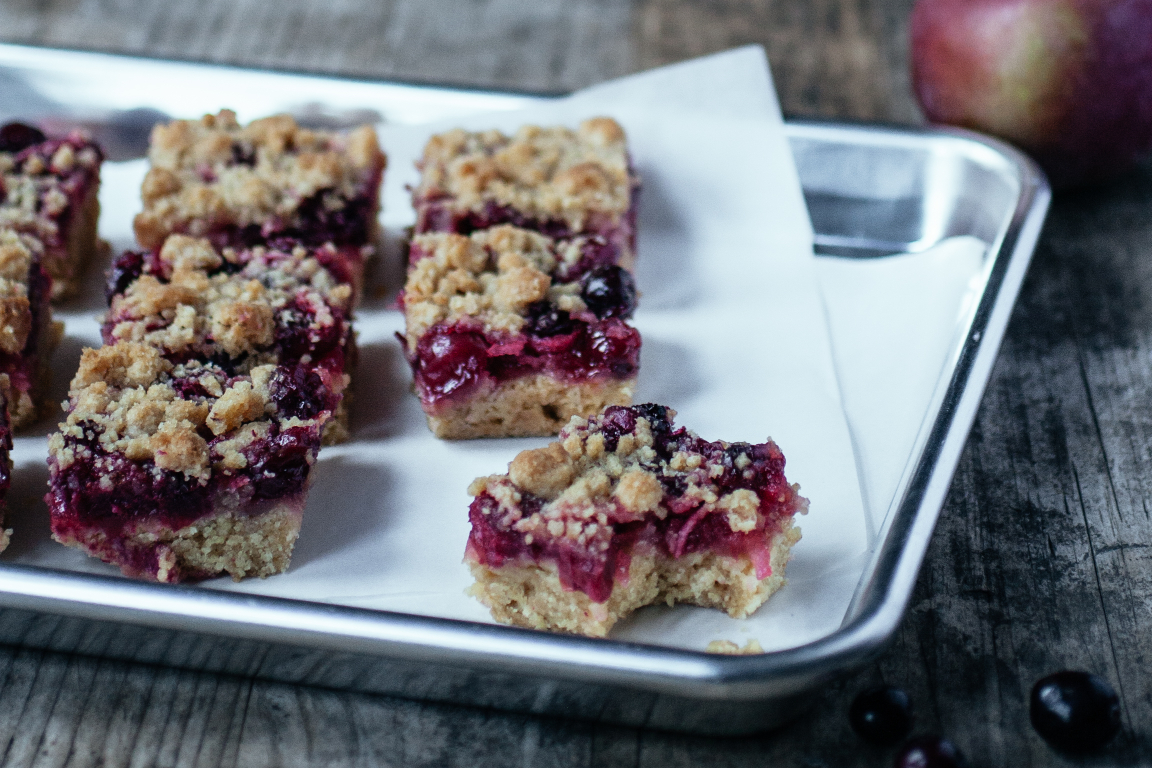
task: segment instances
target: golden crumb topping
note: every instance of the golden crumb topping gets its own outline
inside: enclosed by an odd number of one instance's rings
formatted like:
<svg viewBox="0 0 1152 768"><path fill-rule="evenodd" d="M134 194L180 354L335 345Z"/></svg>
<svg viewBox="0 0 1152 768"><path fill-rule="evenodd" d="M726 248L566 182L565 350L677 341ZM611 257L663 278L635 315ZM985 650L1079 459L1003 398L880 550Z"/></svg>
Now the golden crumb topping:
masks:
<svg viewBox="0 0 1152 768"><path fill-rule="evenodd" d="M457 209L481 211L488 202L509 206L532 218L563 219L574 233L583 230L589 214L599 213L616 219L629 210L634 180L630 172L625 134L620 125L608 117L599 117L582 122L576 131L565 127L524 126L510 137L498 131L468 132L458 129L433 136L427 143L421 163L423 174L416 198L450 197Z"/></svg>
<svg viewBox="0 0 1152 768"><path fill-rule="evenodd" d="M573 313L586 310L578 282L553 282L552 275L559 263L573 264L580 259L582 238L558 242L537 233L507 225L501 225L466 236L446 233L422 234L413 238L412 247L423 255L410 269L404 292L407 342L410 350L415 350L418 340L430 327L443 322L451 323L467 317L477 321L488 331L519 332L524 324L526 308L533 303L548 298L560 309Z"/></svg>
<svg viewBox="0 0 1152 768"><path fill-rule="evenodd" d="M708 461L705 455L689 450L677 450L669 457L656 449L654 431L667 428L665 424L653 425L645 416L637 416L632 430L614 437L615 445L611 445L597 419L573 418L560 434L558 440L545 447L521 452L510 462L508 474L478 478L467 490L473 497L488 493L498 502L499 508L486 514L496 514L501 528L516 530L532 540L567 537L580 547L606 548L614 523L637 521L650 514L663 521L677 504L698 514L723 513L731 531L746 534L764 523L758 493L748 489L724 490L717 481L726 468ZM737 444L728 458L737 472L746 470L752 459ZM522 504L524 492L543 500L537 512L526 513ZM705 445L714 448L685 430L678 439L680 446ZM798 511L806 511L807 501L798 499ZM669 484L677 489L671 498L665 490ZM723 443L720 450L723 455L733 446ZM669 421L675 413L668 409Z"/></svg>
<svg viewBox="0 0 1152 768"><path fill-rule="evenodd" d="M145 248L159 247L167 235L176 231L202 236L221 226L245 226L264 223L275 218L291 219L302 202L322 192L326 207L339 208L345 200L363 192L362 185L387 163L372 126L362 125L345 134L301 128L290 115L277 115L240 125L232 111L224 110L197 120L179 120L154 127L148 155L152 164L141 189L145 209L135 218L136 237Z"/></svg>
<svg viewBox="0 0 1152 768"><path fill-rule="evenodd" d="M218 254L207 241L176 234L165 241L158 258L171 275L166 281L145 273L114 298L106 323L111 340L145 343L173 354L193 350L207 358L220 351L233 358L245 357L245 367L278 361L272 349L278 317L286 324L299 321L299 307L307 308L310 326L318 329L338 322L332 311L349 312L353 293L349 285L338 282L307 248L299 246L290 254L257 246L241 255L229 248ZM226 261L244 264L240 272L215 271Z"/></svg>
<svg viewBox="0 0 1152 768"><path fill-rule="evenodd" d="M261 435L267 435L276 411L268 387L274 366L259 366L247 377L231 377L214 365L192 362L176 365L164 359L157 349L140 343L123 342L96 349L85 349L69 392L68 417L50 441L50 452L62 469L92 451L88 446L94 443L106 454L121 454L132 461L152 461L157 469L183 473L188 478L206 482L216 468L232 470L246 466L243 449ZM209 443L212 436L226 439Z"/></svg>

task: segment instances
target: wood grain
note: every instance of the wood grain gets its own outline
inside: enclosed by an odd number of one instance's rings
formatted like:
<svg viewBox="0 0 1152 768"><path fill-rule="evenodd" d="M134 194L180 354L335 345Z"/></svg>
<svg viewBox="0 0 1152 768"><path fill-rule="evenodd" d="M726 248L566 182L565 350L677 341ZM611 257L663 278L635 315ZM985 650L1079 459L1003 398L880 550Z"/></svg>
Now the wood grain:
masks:
<svg viewBox="0 0 1152 768"><path fill-rule="evenodd" d="M912 0L808 0L804 2L781 2L777 0L640 0L636 12L636 60L640 70L745 44L762 44L768 53L784 113L797 116L914 123L921 119L911 96L907 63L906 19Z"/></svg>
<svg viewBox="0 0 1152 768"><path fill-rule="evenodd" d="M888 765L893 751L867 748L850 732L844 712L856 692L881 681L904 686L916 702L918 732L946 732L979 766L1134 765L1152 763L1152 682L1146 641L1152 634L1152 415L1152 164L1114 184L1058 198L1026 283L907 615L890 649L876 664L826 690L807 715L773 735L721 741L495 713L0 647L0 764L7 766L193 766L416 765L631 766ZM160 0L11 0L0 6L0 36L4 41L480 87L562 91L621 74L750 42L765 44L786 113L913 123L920 120L908 87L905 21L911 0L537 0L386 0L167 3ZM1037 677L1070 666L1106 676L1122 694L1125 728L1118 741L1096 757L1068 761L1052 752L1028 727L1027 696Z"/></svg>

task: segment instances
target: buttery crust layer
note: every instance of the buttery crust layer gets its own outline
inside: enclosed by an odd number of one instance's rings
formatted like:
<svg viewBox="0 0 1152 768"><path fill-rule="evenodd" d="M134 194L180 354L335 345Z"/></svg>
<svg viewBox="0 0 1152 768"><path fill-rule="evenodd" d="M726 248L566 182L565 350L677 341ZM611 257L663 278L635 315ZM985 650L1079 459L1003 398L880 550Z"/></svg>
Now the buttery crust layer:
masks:
<svg viewBox="0 0 1152 768"><path fill-rule="evenodd" d="M748 558L735 558L709 553L693 553L675 560L652 553L633 554L626 581L616 582L608 600L602 603L593 602L585 593L563 587L556 566L549 562L514 565L495 570L471 561L468 566L477 582L467 592L491 610L493 618L499 622L534 629L557 631L603 638L618 621L644 606L684 604L720 609L737 619L747 618L786 583L785 568L791 556L791 548L801 537L790 519L772 539L771 550L772 576L757 580L754 564Z"/></svg>

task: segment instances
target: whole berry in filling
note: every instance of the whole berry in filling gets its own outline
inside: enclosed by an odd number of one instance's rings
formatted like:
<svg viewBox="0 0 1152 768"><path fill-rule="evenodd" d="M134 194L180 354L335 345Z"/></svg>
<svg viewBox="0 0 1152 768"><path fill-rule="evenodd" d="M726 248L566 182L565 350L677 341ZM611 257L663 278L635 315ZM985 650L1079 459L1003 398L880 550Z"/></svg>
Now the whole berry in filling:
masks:
<svg viewBox="0 0 1152 768"><path fill-rule="evenodd" d="M152 255L146 252L129 250L122 253L114 259L106 277L105 294L106 301L111 304L113 297L124 292L145 270L145 261Z"/></svg>
<svg viewBox="0 0 1152 768"><path fill-rule="evenodd" d="M575 329L575 325L568 311L560 309L550 301L542 300L529 305L526 311L526 323L524 329L526 333L541 338L545 338L570 333Z"/></svg>
<svg viewBox="0 0 1152 768"><path fill-rule="evenodd" d="M913 723L911 704L908 696L903 690L889 686L883 686L864 691L855 697L850 707L849 714L850 725L861 738L870 743L886 746L894 744L905 738L911 731Z"/></svg>
<svg viewBox="0 0 1152 768"><path fill-rule="evenodd" d="M1111 740L1121 727L1121 709L1118 695L1109 683L1099 676L1083 671L1062 671L1040 679L1032 688L1030 700L1030 717L1032 725L1041 736L1056 748L1069 752L1083 752L1099 748Z"/></svg>
<svg viewBox="0 0 1152 768"><path fill-rule="evenodd" d="M114 263L109 286L116 291L103 330L105 342L134 341L152 344L173 361L210 360L231 371L243 373L261 364L291 365L303 362L341 374L353 346L350 320L352 289L325 268L317 250L300 246L285 252L259 246L238 251L232 249L216 250L208 240L178 235L169 238L158 252L125 254Z"/></svg>
<svg viewBox="0 0 1152 768"><path fill-rule="evenodd" d="M807 502L784 477L784 457L774 442L755 444L706 441L672 422L673 412L662 405L646 404L632 407L612 406L591 419L574 418L549 447L520 453L509 467L509 475L485 477L473 482L468 559L496 570L508 563L548 562L556 566L563 588L582 591L596 603L608 600L617 581L627 578L631 557L638 550L673 559L700 552L752 560L758 580L772 575L771 554L777 535L799 537L790 527L793 514L807 510Z"/></svg>

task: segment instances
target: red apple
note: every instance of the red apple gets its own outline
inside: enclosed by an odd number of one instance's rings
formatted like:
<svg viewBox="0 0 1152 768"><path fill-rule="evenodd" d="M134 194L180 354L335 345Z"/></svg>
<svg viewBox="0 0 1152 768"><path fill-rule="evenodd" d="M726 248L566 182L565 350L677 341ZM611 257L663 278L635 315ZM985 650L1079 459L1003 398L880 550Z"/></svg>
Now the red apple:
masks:
<svg viewBox="0 0 1152 768"><path fill-rule="evenodd" d="M967 127L1002 137L1029 152L1047 172L1055 187L1064 187L1105 179L1125 170L1152 147L1152 0L918 0L911 17L912 76L916 94L929 121Z"/></svg>

